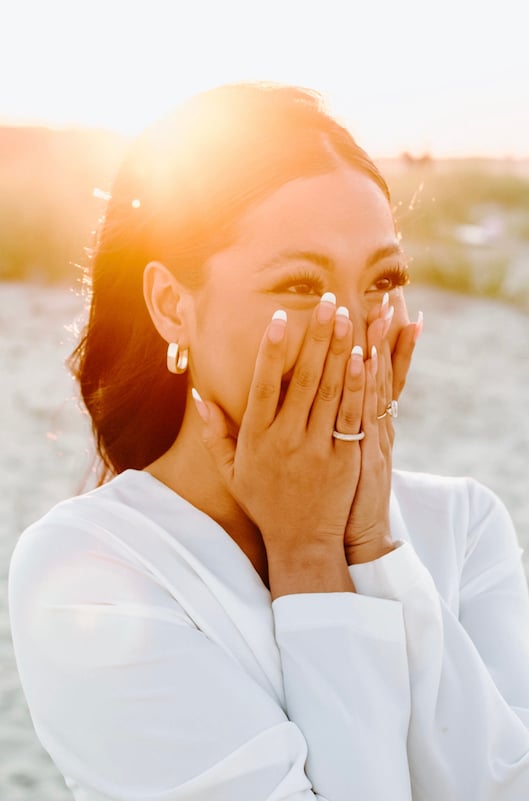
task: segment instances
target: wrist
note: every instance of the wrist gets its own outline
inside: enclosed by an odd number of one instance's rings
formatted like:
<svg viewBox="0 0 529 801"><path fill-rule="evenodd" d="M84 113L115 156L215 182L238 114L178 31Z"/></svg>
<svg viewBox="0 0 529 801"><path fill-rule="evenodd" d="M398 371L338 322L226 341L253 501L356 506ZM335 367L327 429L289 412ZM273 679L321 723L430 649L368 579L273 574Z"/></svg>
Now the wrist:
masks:
<svg viewBox="0 0 529 801"><path fill-rule="evenodd" d="M348 566L343 547L328 546L324 548L320 545L305 545L295 550L287 552L274 552L268 554L268 570L270 590L273 599L283 595L292 594L338 592L355 592L354 585L348 570Z"/></svg>
<svg viewBox="0 0 529 801"><path fill-rule="evenodd" d="M345 556L348 565L359 564L374 561L384 556L394 550L397 546L388 534L374 541L355 545L345 545Z"/></svg>

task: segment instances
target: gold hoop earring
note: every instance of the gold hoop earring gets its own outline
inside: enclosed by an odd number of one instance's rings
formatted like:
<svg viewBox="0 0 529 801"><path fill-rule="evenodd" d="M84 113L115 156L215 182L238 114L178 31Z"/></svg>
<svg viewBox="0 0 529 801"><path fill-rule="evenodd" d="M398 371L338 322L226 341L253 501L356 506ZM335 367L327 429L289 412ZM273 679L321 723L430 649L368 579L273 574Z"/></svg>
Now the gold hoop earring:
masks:
<svg viewBox="0 0 529 801"><path fill-rule="evenodd" d="M186 372L188 366L189 350L187 349L180 349L179 343L175 342L168 343L167 354L167 369L174 374L182 374Z"/></svg>

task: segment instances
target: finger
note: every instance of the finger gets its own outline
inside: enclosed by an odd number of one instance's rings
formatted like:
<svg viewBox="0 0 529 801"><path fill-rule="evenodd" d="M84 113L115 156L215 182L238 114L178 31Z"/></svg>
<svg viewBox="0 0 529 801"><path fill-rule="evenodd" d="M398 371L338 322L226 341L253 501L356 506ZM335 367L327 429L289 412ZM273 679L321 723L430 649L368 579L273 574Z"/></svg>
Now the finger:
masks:
<svg viewBox="0 0 529 801"><path fill-rule="evenodd" d="M387 406L392 397L392 368L391 353L389 343L386 338L383 343L379 355L378 376L382 377L377 384L378 401L377 404L378 413L377 417L384 415L379 421L380 431L380 443L381 449L385 456L389 458L394 439L394 423L393 418L387 410Z"/></svg>
<svg viewBox="0 0 529 801"><path fill-rule="evenodd" d="M379 349L379 362L377 374L377 382L378 404L379 415L386 414L382 421L386 423L389 416L386 411L388 404L392 399L392 367L388 341L384 337Z"/></svg>
<svg viewBox="0 0 529 801"><path fill-rule="evenodd" d="M336 420L336 428L339 432L357 434L361 430L364 396L366 367L365 369L362 349L360 345L355 345L348 360L342 397Z"/></svg>
<svg viewBox="0 0 529 801"><path fill-rule="evenodd" d="M389 304L390 296L388 292L384 292L383 296L380 303L372 306L368 314L367 323L369 325L377 319L384 317L385 313L388 311L390 303Z"/></svg>
<svg viewBox="0 0 529 801"><path fill-rule="evenodd" d="M321 436L328 438L334 427L343 390L345 369L351 352L353 326L349 319L348 310L344 307L339 307L336 312L333 334L319 386L311 409L309 421L309 430L316 436Z"/></svg>
<svg viewBox="0 0 529 801"><path fill-rule="evenodd" d="M375 348L366 364L365 397L362 424L365 436L361 443L362 472L368 475L377 476L377 482L381 481L386 470L391 468L391 453L388 449L387 437L385 426L381 426L377 418L377 405L378 401L377 390L377 374L379 367L379 356ZM384 446L383 437L387 438Z"/></svg>
<svg viewBox="0 0 529 801"><path fill-rule="evenodd" d="M370 352L373 346L380 350L382 342L387 335L393 319L394 313L394 306L389 304L389 294L386 292L383 297L382 302L374 314L370 316L368 323L367 334L367 340L368 352Z"/></svg>
<svg viewBox="0 0 529 801"><path fill-rule="evenodd" d="M393 357L392 361L393 367L392 392L393 398L398 399L405 385L412 358L416 343L421 333L423 324L423 319L422 312L419 312L417 322L408 325L402 329L398 337L393 353Z"/></svg>
<svg viewBox="0 0 529 801"><path fill-rule="evenodd" d="M377 349L373 346L371 350L370 357L365 364L365 379L364 400L362 418L362 427L365 433L365 437L362 441L362 450L374 448L378 448L379 442L379 426L377 418L377 407L378 399L377 388L378 354Z"/></svg>
<svg viewBox="0 0 529 801"><path fill-rule="evenodd" d="M393 398L393 369L390 346L388 341L386 338L382 345L381 351L382 361L382 366L380 370L382 377L381 382L382 386L381 393L381 398L386 400L386 406Z"/></svg>
<svg viewBox="0 0 529 801"><path fill-rule="evenodd" d="M287 318L286 311L279 310L274 313L261 342L258 352L247 405L241 426L241 431L251 431L255 433L265 430L270 426L275 417L280 393L286 350L286 338Z"/></svg>
<svg viewBox="0 0 529 801"><path fill-rule="evenodd" d="M393 317L394 311L394 307L388 305L388 295L386 292L380 308L380 314L369 324L367 332L367 340L370 353L374 347L379 355L379 363L377 367L376 381L379 398L378 407L378 417L382 416L388 403L392 398L391 378L388 382L388 370L391 366L388 361L384 356L388 348L387 341L387 336Z"/></svg>
<svg viewBox="0 0 529 801"><path fill-rule="evenodd" d="M285 423L293 429L305 428L307 424L312 405L319 387L334 327L334 322L336 310L336 300L333 293L327 292L322 297L315 309L310 322L280 413Z"/></svg>
<svg viewBox="0 0 529 801"><path fill-rule="evenodd" d="M191 392L198 413L203 423L203 427L201 432L202 440L212 457L222 478L229 488L233 478L233 472L236 442L229 434L226 419L223 413L216 404L202 399L197 390L193 387Z"/></svg>

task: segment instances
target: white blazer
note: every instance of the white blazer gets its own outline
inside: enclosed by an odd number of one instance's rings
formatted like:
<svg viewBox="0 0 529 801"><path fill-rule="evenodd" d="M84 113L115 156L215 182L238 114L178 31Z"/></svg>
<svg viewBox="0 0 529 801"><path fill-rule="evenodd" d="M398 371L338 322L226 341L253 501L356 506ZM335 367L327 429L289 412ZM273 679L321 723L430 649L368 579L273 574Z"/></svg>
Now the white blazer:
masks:
<svg viewBox="0 0 529 801"><path fill-rule="evenodd" d="M505 508L491 492L472 480L394 472L391 506L392 535L401 546L375 562L349 567L357 592L288 595L271 602L270 594L244 553L220 526L147 473L129 469L102 488L61 503L21 535L11 562L9 586L12 631L19 672L37 735L64 776L77 801L455 801L529 801L529 599L517 541Z"/></svg>

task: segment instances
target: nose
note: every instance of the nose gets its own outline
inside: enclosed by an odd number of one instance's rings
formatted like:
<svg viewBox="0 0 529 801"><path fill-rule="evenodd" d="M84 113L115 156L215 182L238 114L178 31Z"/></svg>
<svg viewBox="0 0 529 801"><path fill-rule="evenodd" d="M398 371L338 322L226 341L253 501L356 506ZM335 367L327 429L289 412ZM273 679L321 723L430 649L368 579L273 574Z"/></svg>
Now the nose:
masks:
<svg viewBox="0 0 529 801"><path fill-rule="evenodd" d="M360 345L365 353L367 348L367 338L368 314L366 310L359 301L358 297L349 298L349 304L342 299L338 300L348 308L351 321L353 325L353 345Z"/></svg>

